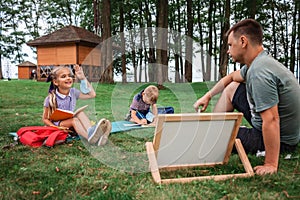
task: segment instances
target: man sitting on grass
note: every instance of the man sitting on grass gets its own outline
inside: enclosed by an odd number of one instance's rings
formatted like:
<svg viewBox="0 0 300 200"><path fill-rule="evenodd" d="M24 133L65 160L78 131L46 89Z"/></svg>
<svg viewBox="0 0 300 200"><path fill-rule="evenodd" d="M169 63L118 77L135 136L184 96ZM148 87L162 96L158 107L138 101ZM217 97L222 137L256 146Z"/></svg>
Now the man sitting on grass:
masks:
<svg viewBox="0 0 300 200"><path fill-rule="evenodd" d="M300 138L300 88L295 77L288 69L273 58L264 50L262 42L263 35L261 25L253 19L247 19L241 21L236 24L227 32L229 49L228 54L232 57L233 61L245 64L240 70L235 71L221 79L214 87L201 98L195 102L194 107L198 112L199 106L203 106L202 111L206 109L211 98L217 94L223 91L221 96L214 109L214 112L228 112L236 109L244 114L244 116L253 128L240 128L237 136L241 141L247 153L255 153L258 151L265 151L265 161L263 165L254 167L255 172L260 175L276 173L278 169L279 153L284 152L293 151L297 148Z"/></svg>

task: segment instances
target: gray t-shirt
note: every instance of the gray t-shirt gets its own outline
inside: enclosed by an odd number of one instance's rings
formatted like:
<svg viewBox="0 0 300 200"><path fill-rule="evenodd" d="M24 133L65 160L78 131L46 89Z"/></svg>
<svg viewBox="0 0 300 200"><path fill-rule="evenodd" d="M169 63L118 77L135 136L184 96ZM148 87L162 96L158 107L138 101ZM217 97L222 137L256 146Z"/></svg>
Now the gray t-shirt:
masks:
<svg viewBox="0 0 300 200"><path fill-rule="evenodd" d="M242 77L245 79L246 83L247 96L252 116L252 123L255 128L262 131L262 119L259 113L278 104L278 108L280 119L280 136L281 142L291 145L294 145L298 143L300 139L300 87L295 77L287 68L263 51L253 61L249 68L246 66L242 67L241 72Z"/></svg>

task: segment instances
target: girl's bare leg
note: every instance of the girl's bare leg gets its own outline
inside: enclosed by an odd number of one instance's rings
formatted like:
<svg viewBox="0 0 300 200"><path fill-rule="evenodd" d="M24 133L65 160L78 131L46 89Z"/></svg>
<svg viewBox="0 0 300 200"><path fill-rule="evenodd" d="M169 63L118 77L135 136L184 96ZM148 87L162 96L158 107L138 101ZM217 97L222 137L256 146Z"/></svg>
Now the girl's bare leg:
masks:
<svg viewBox="0 0 300 200"><path fill-rule="evenodd" d="M85 129L87 131L92 125L89 118L88 117L82 110L81 112L79 112L76 116L76 118L78 118L82 125Z"/></svg>
<svg viewBox="0 0 300 200"><path fill-rule="evenodd" d="M79 119L75 117L74 119L73 117L73 124L74 124L73 126L76 132L77 133L83 137L87 139L88 137L87 129L85 128Z"/></svg>

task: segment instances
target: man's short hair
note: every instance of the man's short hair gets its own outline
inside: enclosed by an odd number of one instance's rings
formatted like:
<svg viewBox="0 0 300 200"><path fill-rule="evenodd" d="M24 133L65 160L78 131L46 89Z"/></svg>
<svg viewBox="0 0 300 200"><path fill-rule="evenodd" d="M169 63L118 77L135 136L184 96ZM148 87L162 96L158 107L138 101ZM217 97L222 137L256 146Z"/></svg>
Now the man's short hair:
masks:
<svg viewBox="0 0 300 200"><path fill-rule="evenodd" d="M247 37L255 44L260 45L262 44L263 34L262 28L261 26L256 20L252 19L246 19L237 23L228 30L226 34L226 36L227 38L232 31L235 38L242 36L240 35L244 35Z"/></svg>

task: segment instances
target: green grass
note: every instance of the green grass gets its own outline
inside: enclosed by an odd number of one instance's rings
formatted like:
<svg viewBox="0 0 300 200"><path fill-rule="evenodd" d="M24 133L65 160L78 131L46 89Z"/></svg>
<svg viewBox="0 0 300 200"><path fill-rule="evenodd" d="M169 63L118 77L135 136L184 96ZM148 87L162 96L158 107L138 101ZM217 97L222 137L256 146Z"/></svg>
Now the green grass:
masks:
<svg viewBox="0 0 300 200"><path fill-rule="evenodd" d="M295 159L285 160L282 154L280 158L279 173L272 175L268 175L263 177L255 176L251 178L237 179L216 182L212 180L182 184L156 185L153 181L151 175L148 171L148 161L145 151L145 142L153 140L153 128L135 130L111 135L109 143L105 148L94 148L89 146L83 141L72 141L62 145L58 145L53 148L31 148L20 144L14 145L13 138L7 133L16 132L20 127L35 125L43 125L41 119L43 108L43 102L48 90L48 83L40 82L11 80L13 81L0 81L0 146L1 150L0 169L0 199L287 199L291 197L300 198L300 170L299 163L300 147L293 155ZM78 107L82 104L89 104L88 113L92 120L96 121L103 117L112 121L123 120L134 93L147 86L143 84L94 84L97 91L97 96L95 100L82 101L78 102ZM160 96L158 102L158 106L173 106L176 113L185 112L194 112L192 105L196 99L205 93L213 84L194 83L192 84L166 84L166 89L160 91ZM233 154L227 166L216 167L209 171L201 168L162 173L162 177L186 177L205 174L219 174L244 172L237 155ZM250 163L254 166L263 163L263 158L249 155Z"/></svg>

